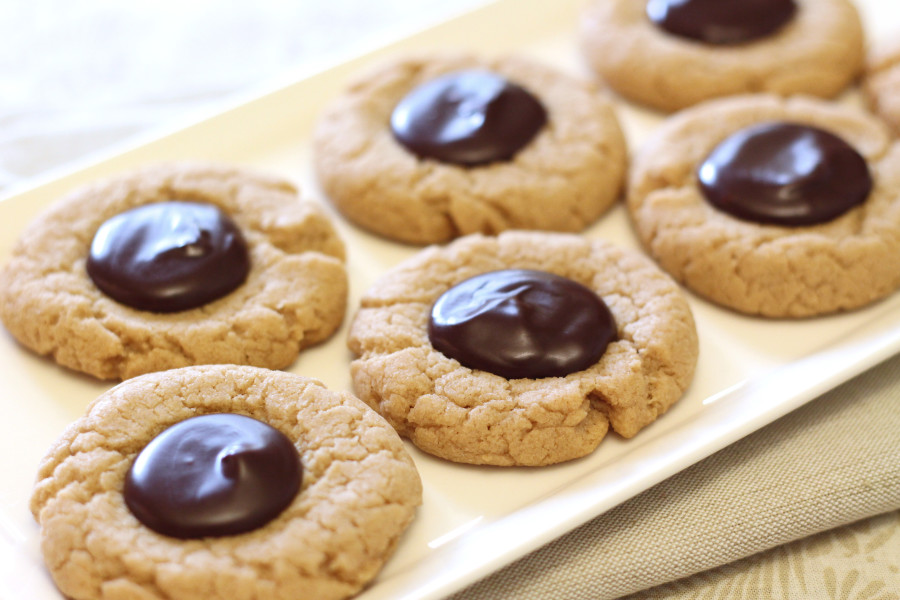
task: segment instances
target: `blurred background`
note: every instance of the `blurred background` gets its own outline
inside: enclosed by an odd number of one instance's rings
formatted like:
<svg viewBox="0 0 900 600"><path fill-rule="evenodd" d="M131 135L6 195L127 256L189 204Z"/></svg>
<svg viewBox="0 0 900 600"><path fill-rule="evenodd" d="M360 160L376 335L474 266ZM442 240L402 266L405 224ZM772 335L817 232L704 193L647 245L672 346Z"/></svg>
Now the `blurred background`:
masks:
<svg viewBox="0 0 900 600"><path fill-rule="evenodd" d="M288 78L331 64L480 5L486 0L215 0L0 0L0 195L5 195L29 178L158 129L168 129L200 117Z"/></svg>

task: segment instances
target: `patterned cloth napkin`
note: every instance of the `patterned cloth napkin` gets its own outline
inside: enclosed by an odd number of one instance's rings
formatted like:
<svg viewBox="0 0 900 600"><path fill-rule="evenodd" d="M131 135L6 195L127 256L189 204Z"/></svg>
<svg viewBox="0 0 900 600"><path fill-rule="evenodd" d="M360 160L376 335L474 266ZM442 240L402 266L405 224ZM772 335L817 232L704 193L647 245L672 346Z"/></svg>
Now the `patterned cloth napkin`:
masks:
<svg viewBox="0 0 900 600"><path fill-rule="evenodd" d="M630 600L707 598L730 599L806 598L811 599L887 600L900 598L900 462L900 357L894 357L768 426L453 596L452 600L498 599L535 600L578 599L601 600L638 592Z"/></svg>

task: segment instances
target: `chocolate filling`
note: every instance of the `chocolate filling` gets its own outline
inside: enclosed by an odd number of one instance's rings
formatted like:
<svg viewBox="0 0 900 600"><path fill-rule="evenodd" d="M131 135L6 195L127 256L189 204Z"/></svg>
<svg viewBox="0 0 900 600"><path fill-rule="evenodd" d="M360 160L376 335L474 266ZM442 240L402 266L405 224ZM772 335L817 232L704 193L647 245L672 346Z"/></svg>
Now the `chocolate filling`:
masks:
<svg viewBox="0 0 900 600"><path fill-rule="evenodd" d="M789 22L798 10L794 0L647 0L646 14L656 26L671 34L709 44L721 45L738 44L755 40L769 36Z"/></svg>
<svg viewBox="0 0 900 600"><path fill-rule="evenodd" d="M190 418L167 429L151 441L136 458L126 476L124 498L129 510L146 526L161 534L182 539L239 534L259 528L280 514L291 502L301 486L302 468L297 450L285 435L268 425L249 417L233 414L212 414Z"/></svg>
<svg viewBox="0 0 900 600"><path fill-rule="evenodd" d="M102 292L120 303L141 310L164 313L196 308L230 293L245 281L250 267L248 248L240 229L225 213L213 205L193 202L171 201L144 205L116 215L102 224L93 238L87 263L87 273Z"/></svg>
<svg viewBox="0 0 900 600"><path fill-rule="evenodd" d="M546 123L547 115L543 106L528 90L492 72L480 70L467 70L448 74L424 83L407 94L394 109L390 121L392 132L400 144L419 157L468 166L477 165L509 159L530 142Z"/></svg>
<svg viewBox="0 0 900 600"><path fill-rule="evenodd" d="M447 290L433 305L428 330L430 341L437 350L470 368L484 370L506 378L529 378L560 377L586 368L597 362L604 353L608 344L617 338L616 324L606 304L590 289L570 279L542 271L510 269L485 273L466 280Z"/></svg>
<svg viewBox="0 0 900 600"><path fill-rule="evenodd" d="M814 225L830 221L865 201L872 189L872 181L866 161L854 148L832 133L807 125L783 122L759 124L740 130L719 144L700 165L697 173L702 193L713 206L736 217L761 223L788 226Z"/></svg>

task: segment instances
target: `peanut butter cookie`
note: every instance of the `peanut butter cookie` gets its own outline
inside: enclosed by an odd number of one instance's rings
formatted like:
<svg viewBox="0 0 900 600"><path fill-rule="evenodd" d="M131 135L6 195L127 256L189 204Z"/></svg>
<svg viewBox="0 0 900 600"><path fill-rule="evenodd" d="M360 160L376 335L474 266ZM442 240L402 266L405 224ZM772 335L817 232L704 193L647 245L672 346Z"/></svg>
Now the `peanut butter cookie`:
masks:
<svg viewBox="0 0 900 600"><path fill-rule="evenodd" d="M692 378L698 354L697 336L691 311L678 286L644 256L574 234L535 232L505 232L494 238L473 233L444 247L430 247L386 274L364 296L349 333L349 346L357 357L350 365L355 392L423 451L457 462L498 465L546 465L585 456L596 448L610 428L625 437L631 437L667 410L684 392Z"/></svg>
<svg viewBox="0 0 900 600"><path fill-rule="evenodd" d="M584 55L595 72L626 98L665 111L679 110L707 99L729 95L766 92L782 95L805 94L831 98L847 87L862 70L864 57L864 34L860 18L854 5L847 0L759 0L736 2L712 0L597 0L589 4L583 15L580 37Z"/></svg>
<svg viewBox="0 0 900 600"><path fill-rule="evenodd" d="M886 126L872 116L849 107L808 98L783 99L765 94L710 101L683 111L664 123L635 158L627 202L637 232L647 250L672 277L706 298L741 312L772 317L805 317L858 308L892 293L900 284L900 145L891 142Z"/></svg>
<svg viewBox="0 0 900 600"><path fill-rule="evenodd" d="M184 368L138 376L120 384L97 398L82 417L68 427L42 461L30 506L41 527L41 548L48 568L62 593L76 600L227 600L243 598L339 600L357 593L381 568L421 503L421 481L397 433L380 417L351 394L330 391L314 380L288 373L244 366L216 365Z"/></svg>
<svg viewBox="0 0 900 600"><path fill-rule="evenodd" d="M895 135L900 135L900 42L895 42L891 44L882 44L874 48L868 56L867 67L862 87L869 106L875 113L889 123L893 129Z"/></svg>
<svg viewBox="0 0 900 600"><path fill-rule="evenodd" d="M330 336L343 320L348 284L343 260L344 248L323 210L313 203L300 201L292 184L266 175L220 166L167 163L88 185L57 202L42 214L22 234L0 276L0 317L13 336L33 351L53 357L59 364L104 379L121 379L152 371L197 364L231 363L284 369L296 358L300 349Z"/></svg>
<svg viewBox="0 0 900 600"><path fill-rule="evenodd" d="M627 155L623 134L608 98L593 85L521 57L484 60L466 55L402 59L366 74L352 84L323 114L315 134L315 162L319 180L327 196L347 218L364 228L391 239L416 244L442 242L470 233L494 234L512 228L578 232L594 221L618 199L624 180Z"/></svg>

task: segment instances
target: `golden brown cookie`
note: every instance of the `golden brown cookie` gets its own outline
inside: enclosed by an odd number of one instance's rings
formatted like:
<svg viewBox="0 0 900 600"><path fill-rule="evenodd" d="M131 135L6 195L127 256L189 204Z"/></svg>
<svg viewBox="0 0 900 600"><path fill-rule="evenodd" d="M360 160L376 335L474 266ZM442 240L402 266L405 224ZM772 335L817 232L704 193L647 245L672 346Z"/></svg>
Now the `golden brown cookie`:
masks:
<svg viewBox="0 0 900 600"><path fill-rule="evenodd" d="M169 164L147 168L80 188L50 207L23 232L0 276L0 316L11 333L26 347L55 359L59 364L104 379L119 379L157 370L206 363L231 363L283 369L294 361L300 349L329 337L343 320L348 283L343 261L344 247L323 210L313 203L299 201L295 187L283 180L224 166ZM166 206L168 201L188 201L229 216L240 233L222 237L244 236L250 266L236 289L195 307L167 312L127 305L99 288L88 264L100 227L131 209ZM171 236L161 254L202 255L208 231L178 214L166 216ZM159 289L159 297L177 297L181 285L208 291L205 279L189 274L187 279ZM237 269L237 259L229 255L208 272L228 275ZM137 271L135 293L155 290L146 274ZM160 226L144 225L144 233Z"/></svg>
<svg viewBox="0 0 900 600"><path fill-rule="evenodd" d="M573 234L534 232L505 232L494 238L472 234L443 247L430 247L386 274L364 296L349 333L349 346L357 356L351 366L354 388L359 397L382 414L404 436L426 452L457 462L500 465L546 465L583 456L594 450L610 428L629 439L663 413L683 394L693 376L698 350L694 321L688 305L677 285L642 255ZM594 300L602 299L612 316L613 338L594 362L565 374L534 378L507 376L465 365L436 348L429 330L433 306L450 291L478 276L487 278L486 303L469 308L470 316L500 305L509 325L487 329L474 320L473 345L497 350L494 338L510 338L527 339L524 364L531 369L527 353L542 358L548 349L568 356L580 334L598 338L602 326L585 327L580 305L564 303L570 292L543 291L529 283L502 284L496 272L511 269L549 273L584 287ZM552 315L541 333L538 323L544 310ZM555 327L565 334L540 339ZM537 339L538 352L530 342ZM523 295L514 290L529 288Z"/></svg>
<svg viewBox="0 0 900 600"><path fill-rule="evenodd" d="M672 27L673 33L655 24L649 15L655 10L669 16L690 5L714 5L718 3L700 0L678 3L666 0L596 0L590 3L583 14L580 35L583 52L591 68L624 97L664 111L678 110L710 98L747 93L804 94L830 98L845 89L861 71L864 58L864 33L856 7L847 0L796 0L796 11L785 13L786 22L758 37L734 43L711 43L700 39L716 39L715 33L728 32L728 27L690 28L700 19L688 13ZM772 0L768 2L729 2L735 8L756 7L765 15L771 15L786 0ZM771 27L779 23L763 22ZM749 17L737 21L751 22Z"/></svg>
<svg viewBox="0 0 900 600"><path fill-rule="evenodd" d="M782 99L765 94L709 101L669 118L636 156L629 186L628 207L638 234L648 252L679 281L706 298L742 312L773 317L806 317L860 307L893 292L900 284L900 146L891 143L887 128L872 116L849 107L807 98ZM701 187L704 165L713 152L741 134L785 123L811 127L833 134L855 151L870 174L870 192L859 197L860 202L819 223L786 225L737 216L712 204ZM805 138L798 138L797 143L761 153L773 160L745 170L769 179L770 190L786 199L809 200L813 206L828 206L825 200L844 197L830 193L856 180L840 174L839 165L819 160L827 155ZM781 169L780 165L799 170L800 178Z"/></svg>
<svg viewBox="0 0 900 600"><path fill-rule="evenodd" d="M481 59L469 56L436 56L399 60L359 77L323 114L315 134L315 161L318 178L327 196L344 215L359 226L392 239L415 244L442 242L470 233L492 234L512 228L579 232L609 208L619 196L624 179L627 155L624 138L609 100L596 87L529 60L518 58ZM495 75L530 93L545 110L546 121L511 158L492 160L479 157L466 159L489 161L471 165L424 157L398 141L392 130L392 119L399 104L412 92L445 76L471 71ZM484 112L515 116L533 109L505 109L506 90L491 98L479 97L490 84L471 84L466 92L476 96L447 111L462 117L455 124L477 138L489 127L471 124ZM518 132L518 124L505 126Z"/></svg>
<svg viewBox="0 0 900 600"><path fill-rule="evenodd" d="M84 416L69 426L42 461L30 507L41 526L41 547L48 568L63 594L77 600L170 600L254 598L293 600L298 598L341 599L356 593L375 575L412 519L421 499L421 480L399 437L384 420L350 394L330 391L314 380L292 374L251 367L217 365L183 368L129 379L94 400ZM184 539L156 532L136 518L125 498L126 480L141 478L135 461L158 435L201 415L241 415L266 425L287 437L289 450L298 455L303 474L299 489L275 517L244 533ZM247 475L262 447L231 445L223 448L209 467L227 473L212 483L228 488L221 482ZM177 449L201 463L205 447L195 440L195 445ZM211 430L217 435L236 435L226 428ZM230 460L242 465L227 475ZM194 466L185 460L184 470Z"/></svg>
<svg viewBox="0 0 900 600"><path fill-rule="evenodd" d="M874 112L890 124L896 134L900 134L900 41L889 44L883 44L873 49L868 56L866 71L862 87L869 106Z"/></svg>

